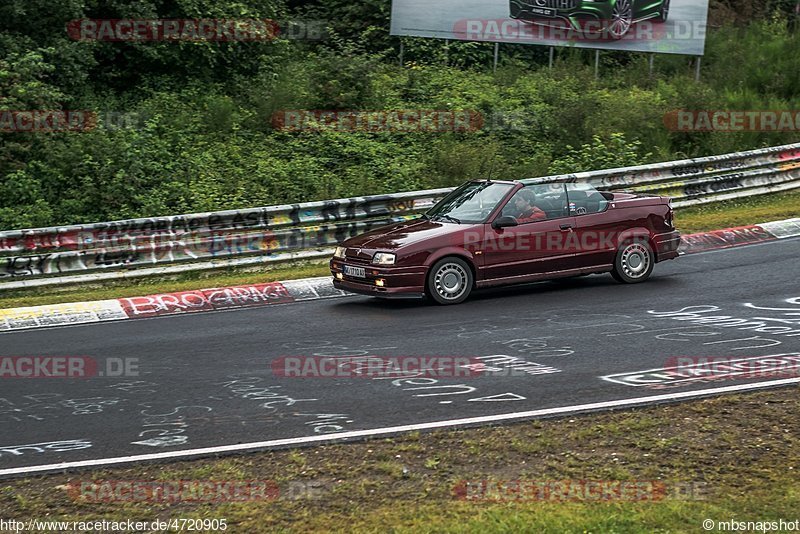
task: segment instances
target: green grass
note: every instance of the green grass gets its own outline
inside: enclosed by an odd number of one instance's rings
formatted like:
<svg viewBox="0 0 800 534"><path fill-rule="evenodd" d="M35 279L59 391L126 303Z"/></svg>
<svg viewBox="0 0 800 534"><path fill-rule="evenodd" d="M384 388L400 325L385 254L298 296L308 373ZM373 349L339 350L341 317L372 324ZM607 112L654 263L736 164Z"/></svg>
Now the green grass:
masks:
<svg viewBox="0 0 800 534"><path fill-rule="evenodd" d="M437 432L348 444L253 454L229 458L191 461L18 479L0 483L0 519L58 518L70 520L105 519L227 518L230 532L455 532L608 533L701 532L703 519L751 521L799 518L800 502L797 475L800 465L800 398L797 387L625 411L528 422L499 427ZM106 480L275 481L281 496L271 501L232 503L90 503L66 494L65 484ZM503 502L457 499L454 490L458 482L467 481L661 481L667 488L666 498L650 501L571 502L525 498ZM677 487L696 489L694 495L676 491Z"/></svg>
<svg viewBox="0 0 800 534"><path fill-rule="evenodd" d="M0 291L0 309L83 301L99 300L192 290L214 287L221 287L323 276L329 275L327 264L318 262L276 267L252 271L230 270L201 273L187 273L172 277L132 279L91 284L79 284L61 287L48 287ZM747 225L776 220L800 217L800 191L795 191L716 203L677 210L676 225L685 234Z"/></svg>

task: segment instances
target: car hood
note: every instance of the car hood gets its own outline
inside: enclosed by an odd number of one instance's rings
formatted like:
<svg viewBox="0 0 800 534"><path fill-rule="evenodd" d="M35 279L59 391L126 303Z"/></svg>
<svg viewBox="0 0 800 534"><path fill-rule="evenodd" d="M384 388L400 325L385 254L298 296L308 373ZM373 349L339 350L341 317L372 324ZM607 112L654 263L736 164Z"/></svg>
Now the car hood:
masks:
<svg viewBox="0 0 800 534"><path fill-rule="evenodd" d="M392 251L415 242L458 232L463 230L465 226L452 223L422 219L415 219L410 221L406 221L375 229L345 241L343 245L349 248L357 248Z"/></svg>

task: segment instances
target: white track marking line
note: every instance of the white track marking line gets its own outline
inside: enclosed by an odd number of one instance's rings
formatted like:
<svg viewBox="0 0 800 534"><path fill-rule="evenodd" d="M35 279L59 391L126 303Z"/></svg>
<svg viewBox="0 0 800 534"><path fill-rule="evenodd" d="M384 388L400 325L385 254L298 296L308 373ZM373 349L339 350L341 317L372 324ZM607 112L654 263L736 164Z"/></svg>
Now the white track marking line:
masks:
<svg viewBox="0 0 800 534"><path fill-rule="evenodd" d="M358 438L363 438L417 431L530 418L648 404L720 394L748 391L784 385L799 384L800 378L787 379L701 390L577 405L539 410L434 422L405 425L368 430L346 432L332 435L303 437L168 452L71 462L15 468L0 470L0 476L21 475L77 468L106 466L146 461L188 458L196 456L209 456L224 453L251 451L287 446L329 442Z"/></svg>

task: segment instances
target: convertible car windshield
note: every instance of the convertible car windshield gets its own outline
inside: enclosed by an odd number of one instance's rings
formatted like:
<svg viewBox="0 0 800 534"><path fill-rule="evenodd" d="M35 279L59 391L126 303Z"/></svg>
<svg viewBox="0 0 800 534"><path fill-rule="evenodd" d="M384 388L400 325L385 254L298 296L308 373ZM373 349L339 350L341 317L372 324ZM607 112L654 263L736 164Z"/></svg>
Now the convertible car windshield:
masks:
<svg viewBox="0 0 800 534"><path fill-rule="evenodd" d="M456 189L425 214L429 219L442 220L457 223L476 224L485 222L492 212L514 186L512 184L485 182L470 182Z"/></svg>

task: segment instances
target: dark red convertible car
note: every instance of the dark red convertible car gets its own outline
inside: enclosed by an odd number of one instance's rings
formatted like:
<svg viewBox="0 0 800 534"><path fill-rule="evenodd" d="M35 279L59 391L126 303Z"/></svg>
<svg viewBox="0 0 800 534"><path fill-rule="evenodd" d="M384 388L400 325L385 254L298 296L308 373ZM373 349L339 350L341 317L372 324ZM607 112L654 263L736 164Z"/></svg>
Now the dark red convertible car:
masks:
<svg viewBox="0 0 800 534"><path fill-rule="evenodd" d="M520 181L471 181L456 189L419 218L379 228L347 240L338 247L330 264L335 287L346 291L379 297L429 297L440 304L458 304L467 299L473 289L510 284L610 272L620 283L641 283L649 278L656 263L677 258L681 235L675 230L670 198L614 192L600 192L587 183L536 179Z"/></svg>

